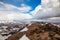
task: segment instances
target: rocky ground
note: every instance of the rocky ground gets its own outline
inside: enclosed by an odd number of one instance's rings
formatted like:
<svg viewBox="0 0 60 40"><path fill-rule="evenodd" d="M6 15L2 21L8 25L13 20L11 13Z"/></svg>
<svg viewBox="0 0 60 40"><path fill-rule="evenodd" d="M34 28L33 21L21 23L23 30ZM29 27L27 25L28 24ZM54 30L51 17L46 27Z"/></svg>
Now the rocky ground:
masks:
<svg viewBox="0 0 60 40"><path fill-rule="evenodd" d="M21 39L24 35L30 39L29 40L59 40L60 40L60 26L55 24L48 23L40 22L36 22L38 23L33 23L29 26L25 27L29 30L26 31L18 32L17 33L10 36L5 40L20 40L18 39L22 40ZM23 39L24 40L25 40L25 38ZM28 39L26 39L27 40L28 40Z"/></svg>
<svg viewBox="0 0 60 40"><path fill-rule="evenodd" d="M58 35L60 35L60 26L55 24L51 24L51 23L37 22L30 25L26 27L23 30L21 30L16 33L13 34L11 35L8 35L8 36L2 36L0 35L0 40L29 40L30 39L30 40L37 40L38 38L40 38L39 40L41 39L41 40L43 39L43 40L46 40L44 39L46 37L47 40L49 39L49 40L51 40L50 36L49 36L51 34L53 35L54 34L56 38L56 35L55 34L59 34L57 35L57 39L56 40L58 39L58 40L60 40L59 38L60 38L60 36L58 36ZM39 35L37 39L37 35ZM53 40L55 40L52 36ZM57 29L56 31L55 29ZM41 32L39 32L40 30ZM44 37L43 35L45 35ZM48 35L47 37L46 35ZM57 33L57 32L59 32ZM29 35L31 35L29 36ZM40 37L42 37L40 38ZM47 39L47 38L49 38ZM40 29L41 29L41 30ZM50 31L50 32L49 32ZM41 39L42 38L42 39Z"/></svg>
<svg viewBox="0 0 60 40"><path fill-rule="evenodd" d="M10 36L14 34L20 30L27 26L27 24L23 23L0 23L0 40L4 40ZM20 39L23 40L24 37L25 40L25 35L23 38ZM25 28L24 30L26 30ZM23 31L23 30L22 29L22 31Z"/></svg>

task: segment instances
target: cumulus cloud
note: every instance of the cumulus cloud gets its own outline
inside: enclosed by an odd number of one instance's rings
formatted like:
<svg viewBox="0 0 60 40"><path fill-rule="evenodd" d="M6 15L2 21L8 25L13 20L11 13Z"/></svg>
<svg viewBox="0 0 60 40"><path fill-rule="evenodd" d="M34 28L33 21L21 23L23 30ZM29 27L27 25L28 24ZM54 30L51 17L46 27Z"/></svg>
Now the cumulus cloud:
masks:
<svg viewBox="0 0 60 40"><path fill-rule="evenodd" d="M60 16L60 1L58 0L42 0L41 5L37 6L35 10L31 12L34 18L47 18Z"/></svg>
<svg viewBox="0 0 60 40"><path fill-rule="evenodd" d="M28 6L24 4L21 5L21 7L17 7L10 4L6 4L2 2L0 2L0 21L3 20L7 21L20 20L28 19L32 18L32 16L28 14L24 14L24 12L29 12L27 11L31 10L31 7Z"/></svg>

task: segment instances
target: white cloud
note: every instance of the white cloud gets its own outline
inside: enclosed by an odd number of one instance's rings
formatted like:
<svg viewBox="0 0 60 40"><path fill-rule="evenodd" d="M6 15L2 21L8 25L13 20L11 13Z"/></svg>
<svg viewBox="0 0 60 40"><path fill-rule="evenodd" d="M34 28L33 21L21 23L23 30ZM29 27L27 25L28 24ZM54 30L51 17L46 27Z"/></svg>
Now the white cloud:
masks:
<svg viewBox="0 0 60 40"><path fill-rule="evenodd" d="M24 4L23 5L22 3L20 8L17 8L22 12L27 12L32 9L31 8L31 7Z"/></svg>
<svg viewBox="0 0 60 40"><path fill-rule="evenodd" d="M0 10L19 10L21 12L27 12L31 10L31 7L24 4L21 4L21 7L17 7L10 4L5 4L7 3L0 2ZM2 5L3 5L3 6L2 7Z"/></svg>
<svg viewBox="0 0 60 40"><path fill-rule="evenodd" d="M27 14L23 14L22 12L27 12L32 9L31 8L31 7L24 4L21 4L21 7L17 7L10 4L6 4L1 2L0 3L1 4L3 5L0 5L0 20L4 20L11 21L15 19L16 20L28 19L32 18L33 15L34 18L40 18L38 19L43 18L49 18L47 20L49 21L51 19L51 22L53 20L55 22L54 20L60 20L60 17L58 18L55 16L60 16L60 3L59 0L42 0L42 1L41 5L37 6L35 10L30 13L32 13L32 17L31 15ZM19 10L21 12L17 12ZM16 9L17 11L15 11ZM51 18L50 18L50 17L51 17Z"/></svg>
<svg viewBox="0 0 60 40"><path fill-rule="evenodd" d="M31 15L35 15L40 9L42 9L41 5L40 5L35 8L36 9L31 12L33 14Z"/></svg>
<svg viewBox="0 0 60 40"><path fill-rule="evenodd" d="M31 7L24 4L21 5L21 7L17 7L10 4L6 4L2 2L0 2L0 20L4 20L8 21L19 20L28 19L32 18L32 16L28 14L24 14L23 12L27 12L32 9L31 8Z"/></svg>
<svg viewBox="0 0 60 40"><path fill-rule="evenodd" d="M46 18L53 17L60 16L60 4L59 0L42 0L42 1L41 5L37 6L37 8L32 12L31 12L34 18Z"/></svg>
<svg viewBox="0 0 60 40"><path fill-rule="evenodd" d="M54 20L60 20L60 17L51 17L53 18L49 18L47 19Z"/></svg>
<svg viewBox="0 0 60 40"><path fill-rule="evenodd" d="M60 23L60 17L53 17L52 18L48 18L44 21L46 22L55 23Z"/></svg>
<svg viewBox="0 0 60 40"><path fill-rule="evenodd" d="M32 18L31 15L27 14L19 13L20 12L8 11L0 11L0 20L4 20L8 21L19 20L28 19Z"/></svg>

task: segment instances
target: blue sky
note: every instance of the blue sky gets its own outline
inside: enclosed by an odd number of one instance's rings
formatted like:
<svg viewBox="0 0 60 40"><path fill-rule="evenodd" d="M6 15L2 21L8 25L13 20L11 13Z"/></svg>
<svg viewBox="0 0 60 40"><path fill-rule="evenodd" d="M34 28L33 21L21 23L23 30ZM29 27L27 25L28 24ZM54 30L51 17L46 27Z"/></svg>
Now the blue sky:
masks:
<svg viewBox="0 0 60 40"><path fill-rule="evenodd" d="M36 18L34 19L39 19L43 18L46 19L44 18L48 19L48 18L53 20L54 19L55 20L57 20L55 19L60 20L60 16L59 18L60 14L60 2L57 0L52 0L54 1L50 0L0 0L0 20L18 20L29 19ZM56 18L57 15L58 18ZM40 6L40 4L41 4L41 5ZM52 14L53 14L53 15L52 16Z"/></svg>
<svg viewBox="0 0 60 40"><path fill-rule="evenodd" d="M15 5L13 6L20 7L22 5L20 4L25 4L31 7L32 9L30 10L34 10L41 2L41 0L0 0L0 1L5 3Z"/></svg>
<svg viewBox="0 0 60 40"><path fill-rule="evenodd" d="M1 13L0 18L2 20L17 20L30 19L32 18L32 13L30 12L34 11L37 6L40 5L41 1L42 0L0 0L0 15Z"/></svg>

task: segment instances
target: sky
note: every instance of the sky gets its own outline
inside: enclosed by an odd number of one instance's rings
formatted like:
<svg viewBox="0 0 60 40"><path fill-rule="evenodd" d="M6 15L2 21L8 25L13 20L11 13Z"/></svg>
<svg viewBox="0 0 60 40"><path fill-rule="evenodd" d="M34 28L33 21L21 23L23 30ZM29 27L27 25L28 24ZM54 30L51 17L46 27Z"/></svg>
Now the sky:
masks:
<svg viewBox="0 0 60 40"><path fill-rule="evenodd" d="M58 0L44 0L46 1L42 0L41 5L39 5L34 12L35 16L36 17L40 18L44 18L47 17L45 18L54 17L60 16L60 1ZM38 10L37 13L35 11ZM40 8L40 9L39 10L39 8Z"/></svg>
<svg viewBox="0 0 60 40"><path fill-rule="evenodd" d="M21 7L22 5L26 5L31 7L32 9L30 10L34 10L40 3L41 5L41 0L0 0L0 2L1 2L13 5L17 7Z"/></svg>
<svg viewBox="0 0 60 40"><path fill-rule="evenodd" d="M8 20L6 21L19 20L28 19L32 18L31 13L30 12L34 10L35 10L36 7L41 4L41 0L0 0L0 20Z"/></svg>
<svg viewBox="0 0 60 40"><path fill-rule="evenodd" d="M0 0L0 20L5 20L10 21L15 20L19 20L32 19L32 20L37 19L38 20L39 18L39 20L43 19L46 20L50 20L55 21L53 20L57 21L60 20L60 0Z"/></svg>

